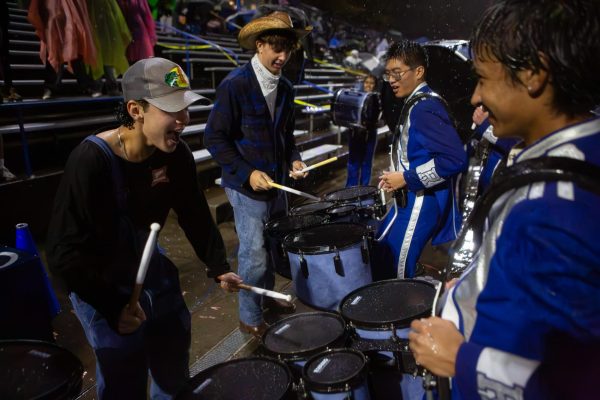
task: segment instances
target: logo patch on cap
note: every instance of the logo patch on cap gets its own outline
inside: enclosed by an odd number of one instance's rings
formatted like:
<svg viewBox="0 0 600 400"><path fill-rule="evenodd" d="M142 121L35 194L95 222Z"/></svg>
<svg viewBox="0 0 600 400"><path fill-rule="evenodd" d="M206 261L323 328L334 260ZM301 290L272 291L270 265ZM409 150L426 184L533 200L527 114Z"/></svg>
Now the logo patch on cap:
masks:
<svg viewBox="0 0 600 400"><path fill-rule="evenodd" d="M176 66L169 71L165 76L165 82L168 86L172 87L187 88L189 87L189 82L186 76L179 66Z"/></svg>

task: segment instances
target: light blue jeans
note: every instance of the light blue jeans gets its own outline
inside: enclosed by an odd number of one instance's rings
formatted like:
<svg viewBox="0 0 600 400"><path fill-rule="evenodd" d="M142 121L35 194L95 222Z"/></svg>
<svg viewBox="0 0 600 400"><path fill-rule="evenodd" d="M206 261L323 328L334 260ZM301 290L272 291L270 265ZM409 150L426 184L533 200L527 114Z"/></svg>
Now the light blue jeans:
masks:
<svg viewBox="0 0 600 400"><path fill-rule="evenodd" d="M250 285L273 290L274 282L274 269L267 252L264 234L264 224L275 216L284 215L287 205L285 195L281 195L271 201L263 201L255 200L232 189L225 188L227 196L233 208L236 229L239 240L238 261L238 273L245 283ZM239 291L239 320L248 325L257 326L263 322L261 296L247 291Z"/></svg>
<svg viewBox="0 0 600 400"><path fill-rule="evenodd" d="M74 310L84 330L86 337L96 356L96 383L98 400L117 400L146 399L148 376L151 376L150 395L151 400L173 400L185 384L189 376L190 314L185 306L178 306L168 315L157 320L147 320L134 334L120 335L109 326L107 320L93 307L79 298L75 293L70 293L70 299ZM148 318L150 313L146 310Z"/></svg>

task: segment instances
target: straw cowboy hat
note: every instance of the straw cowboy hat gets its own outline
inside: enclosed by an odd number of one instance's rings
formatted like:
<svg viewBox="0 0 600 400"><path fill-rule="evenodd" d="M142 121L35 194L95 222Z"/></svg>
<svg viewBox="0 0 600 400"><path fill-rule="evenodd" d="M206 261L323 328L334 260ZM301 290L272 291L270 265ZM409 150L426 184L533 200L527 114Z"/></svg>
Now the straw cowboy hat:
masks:
<svg viewBox="0 0 600 400"><path fill-rule="evenodd" d="M277 11L270 14L253 20L242 28L238 36L238 41L243 48L254 50L256 47L256 40L263 32L270 31L287 31L294 32L299 40L308 35L312 30L312 26L308 26L305 28L294 28L290 16L286 13L281 11Z"/></svg>

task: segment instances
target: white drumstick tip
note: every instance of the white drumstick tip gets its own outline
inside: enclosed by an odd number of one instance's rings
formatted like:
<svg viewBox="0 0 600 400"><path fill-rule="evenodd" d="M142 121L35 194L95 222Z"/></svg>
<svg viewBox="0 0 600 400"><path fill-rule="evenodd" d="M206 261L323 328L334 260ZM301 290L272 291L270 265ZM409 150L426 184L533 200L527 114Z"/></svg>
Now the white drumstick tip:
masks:
<svg viewBox="0 0 600 400"><path fill-rule="evenodd" d="M160 224L156 223L152 223L150 227L151 230L155 232L158 232L159 231L161 227Z"/></svg>

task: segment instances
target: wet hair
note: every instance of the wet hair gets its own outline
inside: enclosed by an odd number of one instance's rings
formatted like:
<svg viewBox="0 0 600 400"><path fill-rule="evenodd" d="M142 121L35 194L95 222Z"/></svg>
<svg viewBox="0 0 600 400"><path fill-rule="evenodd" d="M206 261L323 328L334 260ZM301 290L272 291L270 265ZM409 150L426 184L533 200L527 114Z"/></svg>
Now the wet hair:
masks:
<svg viewBox="0 0 600 400"><path fill-rule="evenodd" d="M398 59L411 68L415 68L419 66L423 66L426 72L428 65L428 55L426 49L422 46L419 43L407 40L401 40L401 41L392 43L385 54L385 62L389 61L392 59Z"/></svg>
<svg viewBox="0 0 600 400"><path fill-rule="evenodd" d="M300 42L294 32L286 30L271 30L263 33L256 39L269 44L275 52L285 51L290 53L300 48Z"/></svg>
<svg viewBox="0 0 600 400"><path fill-rule="evenodd" d="M119 124L124 126L130 129L134 127L134 121L127 109L127 102L122 101L117 104L115 108L114 113L116 119ZM138 99L140 100L135 100L142 108L145 112L148 108L149 104L145 99Z"/></svg>
<svg viewBox="0 0 600 400"><path fill-rule="evenodd" d="M501 62L514 83L522 84L518 78L517 73L522 70L529 69L534 71L545 70L551 75L549 83L554 89L553 107L557 110L570 116L587 112L600 102L600 2L596 0L508 0L494 5L487 10L474 28L471 39L471 50L477 58L491 58Z"/></svg>

